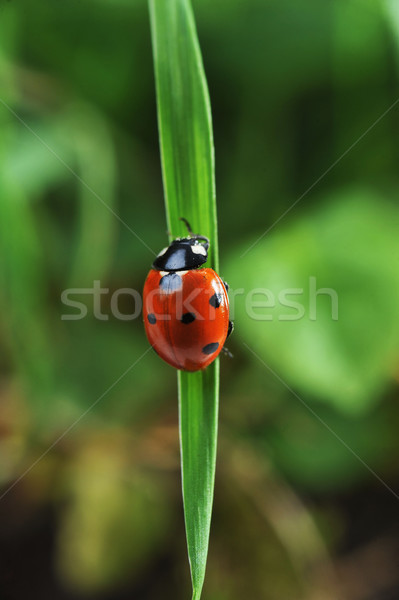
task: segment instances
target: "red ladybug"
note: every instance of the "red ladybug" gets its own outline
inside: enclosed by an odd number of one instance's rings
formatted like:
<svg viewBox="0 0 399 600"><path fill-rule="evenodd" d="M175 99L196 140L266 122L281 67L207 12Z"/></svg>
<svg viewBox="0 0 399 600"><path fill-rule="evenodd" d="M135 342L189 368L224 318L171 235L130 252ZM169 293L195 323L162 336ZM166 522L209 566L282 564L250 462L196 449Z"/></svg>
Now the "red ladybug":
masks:
<svg viewBox="0 0 399 600"><path fill-rule="evenodd" d="M146 279L143 295L143 312L146 334L151 345L160 357L175 368L188 371L197 371L205 368L216 358L223 348L226 339L233 329L233 324L229 319L229 304L227 292L228 287L214 270L209 268L198 268L207 261L209 245L208 237L193 234L187 221L183 219L188 229L190 236L176 239L158 254Z"/></svg>

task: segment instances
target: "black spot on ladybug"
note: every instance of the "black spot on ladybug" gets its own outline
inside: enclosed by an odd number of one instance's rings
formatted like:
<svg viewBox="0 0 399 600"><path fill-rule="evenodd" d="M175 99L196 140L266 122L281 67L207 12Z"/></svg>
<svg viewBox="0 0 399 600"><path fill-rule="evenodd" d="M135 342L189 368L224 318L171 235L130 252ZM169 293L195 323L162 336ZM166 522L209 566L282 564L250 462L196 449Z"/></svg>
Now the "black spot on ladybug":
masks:
<svg viewBox="0 0 399 600"><path fill-rule="evenodd" d="M210 299L209 301L210 305L214 307L215 308L219 308L222 302L222 295L219 293L215 293Z"/></svg>
<svg viewBox="0 0 399 600"><path fill-rule="evenodd" d="M189 324L193 322L196 318L195 314L188 312L189 313L185 313L182 315L181 322L185 324Z"/></svg>
<svg viewBox="0 0 399 600"><path fill-rule="evenodd" d="M161 289L165 292L170 293L178 290L182 288L182 280L181 276L176 273L168 273L161 278L159 284Z"/></svg>
<svg viewBox="0 0 399 600"><path fill-rule="evenodd" d="M202 348L202 352L207 355L209 355L213 353L218 349L219 345L219 343L215 342L216 343L212 343L208 344Z"/></svg>
<svg viewBox="0 0 399 600"><path fill-rule="evenodd" d="M153 313L149 313L147 317L150 324L156 324L156 318L154 314Z"/></svg>

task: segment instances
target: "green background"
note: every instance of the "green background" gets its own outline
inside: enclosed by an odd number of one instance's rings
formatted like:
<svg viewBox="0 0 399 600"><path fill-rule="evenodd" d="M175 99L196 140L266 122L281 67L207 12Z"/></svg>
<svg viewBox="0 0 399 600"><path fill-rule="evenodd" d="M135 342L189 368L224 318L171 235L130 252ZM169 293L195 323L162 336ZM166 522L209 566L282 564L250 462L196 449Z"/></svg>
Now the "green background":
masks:
<svg viewBox="0 0 399 600"><path fill-rule="evenodd" d="M398 173L399 17L394 0L266 0L195 1L194 8L211 99L214 125L220 248L220 274L229 282L236 330L228 345L235 358L222 358L220 432L213 521L204 600L237 600L247 597L269 600L383 600L398 598L399 582L394 555L399 543L398 512L399 244ZM141 289L153 257L167 242L159 152L148 8L142 0L72 0L63 3L10 0L0 3L0 492L0 593L3 598L100 599L184 599L190 596L180 485L175 373L148 349L141 320L120 320L112 313L111 296L119 288ZM92 288L95 280L108 292L101 295L101 319L95 318L92 294L74 296L88 307L86 319L64 321L60 316L76 312L62 303L61 294L67 288ZM273 292L276 306L250 308L252 289ZM328 296L312 296L312 280L318 289L332 288L338 296L338 319L334 321ZM277 299L283 290L292 290L288 300L304 306L301 320ZM124 294L118 304L120 312L133 312L134 300ZM259 292L251 300L265 302Z"/></svg>

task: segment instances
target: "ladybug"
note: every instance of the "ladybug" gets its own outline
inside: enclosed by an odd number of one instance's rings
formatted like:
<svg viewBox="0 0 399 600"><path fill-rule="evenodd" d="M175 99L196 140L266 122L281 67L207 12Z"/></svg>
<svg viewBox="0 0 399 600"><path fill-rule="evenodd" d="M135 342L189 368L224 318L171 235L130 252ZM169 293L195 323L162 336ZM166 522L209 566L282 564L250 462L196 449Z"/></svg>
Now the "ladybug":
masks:
<svg viewBox="0 0 399 600"><path fill-rule="evenodd" d="M207 260L210 242L208 238L193 233L186 219L180 218L186 224L189 236L174 240L158 254L146 279L143 294L143 315L146 334L150 344L158 355L169 364L179 370L196 371L203 369L213 362L223 349L225 341L233 328L233 324L229 319L228 286L212 268L200 268Z"/></svg>

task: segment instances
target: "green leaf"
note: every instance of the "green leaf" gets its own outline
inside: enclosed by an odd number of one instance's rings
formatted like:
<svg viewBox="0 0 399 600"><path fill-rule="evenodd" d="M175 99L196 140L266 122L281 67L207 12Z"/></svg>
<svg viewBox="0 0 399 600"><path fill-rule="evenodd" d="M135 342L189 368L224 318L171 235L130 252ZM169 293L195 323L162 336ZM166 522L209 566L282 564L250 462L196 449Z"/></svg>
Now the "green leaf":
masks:
<svg viewBox="0 0 399 600"><path fill-rule="evenodd" d="M399 258L399 210L379 193L361 188L347 188L323 199L324 203L299 220L275 229L261 240L244 259L239 258L250 244L245 244L230 256L224 272L233 284L241 261L246 259L246 269L240 273L240 283L247 293L237 298L235 309L241 332L250 347L291 386L307 397L317 398L348 414L358 415L371 409L396 375L399 356L399 314L396 306L399 293L399 276L397 266Z"/></svg>
<svg viewBox="0 0 399 600"><path fill-rule="evenodd" d="M60 125L69 132L69 139L75 156L77 173L84 183L78 187L79 198L78 207L79 212L76 237L74 244L75 248L69 280L72 287L92 278L100 279L106 275L112 258L112 251L116 231L115 226L117 222L114 215L116 198L115 179L115 159L113 141L106 120L92 107L81 102L75 104L65 115ZM97 210L92 209L97 205Z"/></svg>
<svg viewBox="0 0 399 600"><path fill-rule="evenodd" d="M188 0L149 0L157 93L159 130L168 228L171 237L187 234L179 218L184 217L190 221L194 231L209 237L211 242L208 265L216 269L218 260L213 141L209 98L192 10ZM191 373L179 372L179 408L183 495L187 540L193 589L193 600L200 599L205 573L213 496L216 453L219 375L219 365L217 360L203 372Z"/></svg>
<svg viewBox="0 0 399 600"><path fill-rule="evenodd" d="M32 207L23 184L18 178L13 178L6 169L2 169L0 175L0 310L2 315L7 315L2 328L2 342L5 346L10 363L15 367L17 377L21 377L30 392L29 399L35 407L34 414L36 428L42 427L49 412L45 402L51 396L54 373L54 363L49 340L50 331L47 320L48 307L46 293L45 263ZM3 166L9 147L16 147L15 139L19 136L17 127L10 117L8 111L3 105L0 110L0 122L3 134L0 146L0 158Z"/></svg>

